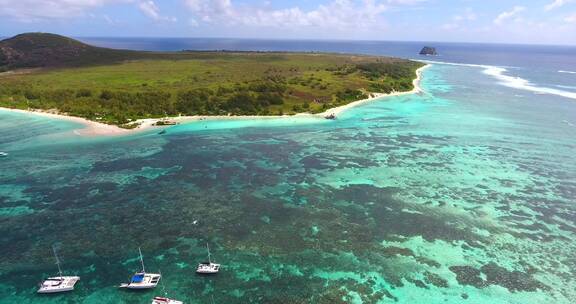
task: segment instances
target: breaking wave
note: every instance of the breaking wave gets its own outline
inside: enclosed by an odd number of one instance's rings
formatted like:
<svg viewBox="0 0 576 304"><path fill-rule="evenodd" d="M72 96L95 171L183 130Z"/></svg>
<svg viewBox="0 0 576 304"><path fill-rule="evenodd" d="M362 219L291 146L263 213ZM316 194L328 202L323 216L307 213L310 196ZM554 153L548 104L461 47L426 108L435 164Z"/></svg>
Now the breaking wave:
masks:
<svg viewBox="0 0 576 304"><path fill-rule="evenodd" d="M547 94L560 96L572 99L576 99L576 92L572 92L553 88L537 86L526 79L519 77L511 76L506 74L507 70L506 68L502 67L486 65L453 63L446 62L430 61L422 60L423 63L437 64L461 66L482 68L484 74L491 76L498 80L500 84L508 87L532 92L536 94Z"/></svg>
<svg viewBox="0 0 576 304"><path fill-rule="evenodd" d="M576 99L576 92L565 91L563 90L552 88L536 86L529 81L520 77L517 77L506 75L507 69L499 67L490 67L483 70L484 74L492 76L499 80L500 84L513 88L525 90L533 92L537 94L548 94L560 96L573 99Z"/></svg>

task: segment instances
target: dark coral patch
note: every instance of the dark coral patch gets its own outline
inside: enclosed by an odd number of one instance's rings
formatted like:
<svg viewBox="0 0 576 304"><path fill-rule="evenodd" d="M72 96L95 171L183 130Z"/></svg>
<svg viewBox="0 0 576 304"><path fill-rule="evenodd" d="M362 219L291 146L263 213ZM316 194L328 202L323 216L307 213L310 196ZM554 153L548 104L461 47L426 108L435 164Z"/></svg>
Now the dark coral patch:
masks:
<svg viewBox="0 0 576 304"><path fill-rule="evenodd" d="M492 285L498 285L507 288L510 292L516 292L525 291L532 292L540 289L548 291L549 287L533 278L532 273L517 271L510 271L494 263L488 263L479 269L469 266L452 266L449 269L456 274L459 284L464 285L470 285L479 288L483 288ZM486 279L481 278L481 274L485 275Z"/></svg>

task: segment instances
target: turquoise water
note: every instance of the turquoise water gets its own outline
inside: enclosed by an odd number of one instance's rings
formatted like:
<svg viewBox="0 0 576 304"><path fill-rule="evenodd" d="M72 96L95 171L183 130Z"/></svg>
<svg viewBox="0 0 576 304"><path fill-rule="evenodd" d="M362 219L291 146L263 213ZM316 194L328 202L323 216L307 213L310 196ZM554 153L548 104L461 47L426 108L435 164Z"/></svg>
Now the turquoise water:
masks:
<svg viewBox="0 0 576 304"><path fill-rule="evenodd" d="M141 246L148 271L161 271L170 296L194 303L248 303L572 303L576 301L576 158L576 104L570 98L507 87L478 67L435 64L424 73L423 93L385 99L352 109L333 121L294 118L252 121L204 121L170 128L164 136L153 132L117 138L81 138L73 134L76 124L19 114L0 112L0 150L11 153L0 161L0 303L146 303L161 290L139 293L121 291L115 287L138 269L137 250ZM73 293L45 298L34 294L38 281L55 272L50 246L58 245L64 271L83 277ZM212 277L194 276L195 265L205 259L205 243L210 242L214 259L224 265L220 274Z"/></svg>

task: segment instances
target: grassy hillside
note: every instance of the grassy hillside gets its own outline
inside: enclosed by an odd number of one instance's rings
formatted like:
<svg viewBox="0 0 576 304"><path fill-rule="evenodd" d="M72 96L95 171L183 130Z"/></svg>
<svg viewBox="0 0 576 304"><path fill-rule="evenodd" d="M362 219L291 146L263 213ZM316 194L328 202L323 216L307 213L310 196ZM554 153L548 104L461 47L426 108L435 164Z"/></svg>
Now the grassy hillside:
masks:
<svg viewBox="0 0 576 304"><path fill-rule="evenodd" d="M367 92L409 91L420 63L404 60L379 57L328 54L225 52L185 52L163 53L118 51L87 46L89 55L80 55L67 60L44 61L42 66L52 67L25 73L0 73L0 106L18 108L56 109L70 114L108 123L122 125L133 119L179 115L270 115L320 111L366 97ZM116 55L103 59L98 52L109 52ZM63 48L59 45L46 48Z"/></svg>
<svg viewBox="0 0 576 304"><path fill-rule="evenodd" d="M74 66L82 66L120 62L127 59L138 57L142 58L149 54L141 52L108 49L91 46L70 38L58 35L46 33L28 33L15 36L11 38L0 41L0 71L22 68L55 67Z"/></svg>

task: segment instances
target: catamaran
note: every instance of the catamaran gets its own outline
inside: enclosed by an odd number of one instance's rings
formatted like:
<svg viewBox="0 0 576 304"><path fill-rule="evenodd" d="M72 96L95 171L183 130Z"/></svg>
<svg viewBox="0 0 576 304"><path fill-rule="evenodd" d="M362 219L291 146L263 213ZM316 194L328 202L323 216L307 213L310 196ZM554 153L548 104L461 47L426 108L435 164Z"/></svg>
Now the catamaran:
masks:
<svg viewBox="0 0 576 304"><path fill-rule="evenodd" d="M162 282L162 287L165 297L154 297L152 301L152 304L184 304L182 303L184 302L173 299L168 298L168 294L166 291L163 281Z"/></svg>
<svg viewBox="0 0 576 304"><path fill-rule="evenodd" d="M156 287L161 278L161 274L146 273L142 255L140 247L139 250L139 254L142 267L141 271L133 275L129 283L124 283L119 286L120 288L135 289L150 289Z"/></svg>
<svg viewBox="0 0 576 304"><path fill-rule="evenodd" d="M62 271L60 266L60 262L56 252L56 248L52 247L53 252L56 262L58 269L58 277L50 277L45 280L41 283L37 293L45 294L50 293L57 293L70 291L74 290L75 284L80 280L80 276L63 276Z"/></svg>
<svg viewBox="0 0 576 304"><path fill-rule="evenodd" d="M203 262L199 264L197 268L196 273L201 274L214 274L218 273L221 265L220 264L212 263L211 260L211 256L208 244L205 246L207 247L208 257L208 262Z"/></svg>

